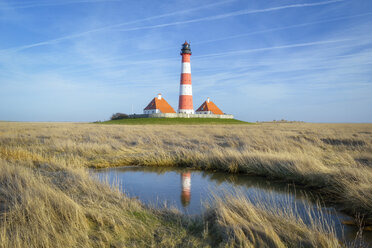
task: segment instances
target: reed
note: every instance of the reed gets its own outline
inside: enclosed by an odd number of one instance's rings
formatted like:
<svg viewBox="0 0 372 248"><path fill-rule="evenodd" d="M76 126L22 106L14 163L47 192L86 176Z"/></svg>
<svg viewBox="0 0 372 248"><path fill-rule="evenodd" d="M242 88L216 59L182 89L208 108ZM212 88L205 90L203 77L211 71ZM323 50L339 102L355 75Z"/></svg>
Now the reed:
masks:
<svg viewBox="0 0 372 248"><path fill-rule="evenodd" d="M216 196L215 203L206 215L206 222L217 236L222 237L218 240L225 246L230 247L330 247L351 246L355 245L342 243L335 236L334 224L330 219L323 215L315 208L304 204L304 213L300 214L296 208L291 208L291 201L287 199L281 206L276 203L273 196L269 204L261 202L259 197L248 199L239 192L232 195L229 193L222 198Z"/></svg>
<svg viewBox="0 0 372 248"><path fill-rule="evenodd" d="M2 247L52 247L130 246L157 246L174 247L181 244L187 246L214 246L214 241L230 246L246 243L256 247L262 244L274 244L279 247L300 243L306 246L332 247L335 241L331 231L307 226L314 235L305 238L299 231L293 237L288 234L295 230L306 230L298 218L287 229L283 229L288 235L281 233L280 225L266 220L256 219L257 223L265 223L261 228L239 219L244 217L242 208L270 215L268 209L256 208L238 197L216 205L212 220L190 219L169 210L155 210L144 207L138 201L127 198L116 189L100 183L90 177L87 171L89 167L97 168L128 165L165 166L184 166L204 170L216 170L262 176L302 185L325 195L327 200L352 215L361 216L366 224L372 223L372 124L325 124L283 123L250 125L168 126L148 126L105 125L76 123L11 123L1 122L0 127L0 200L1 222L0 238ZM218 240L205 224L210 223L220 235ZM253 238L261 238L263 243L251 242ZM279 222L287 223L285 217L277 218ZM267 237L260 236L263 231Z"/></svg>
<svg viewBox="0 0 372 248"><path fill-rule="evenodd" d="M10 163L0 159L0 197L1 201L0 216L0 247L112 247L179 247L184 243L191 247L200 247L208 245L199 237L195 237L188 226L190 222L185 217L170 210L155 211L143 206L138 200L128 198L117 189L93 179L85 169L72 169L55 164L51 165L45 164L35 165L31 163Z"/></svg>
<svg viewBox="0 0 372 248"><path fill-rule="evenodd" d="M187 217L172 209L154 209L144 206L137 200L126 197L119 189L100 182L89 174L86 169L68 167L55 164L35 164L31 162L20 162L14 163L0 160L1 171L0 176L0 247L189 247L286 247L299 245L303 247L337 247L341 245L337 239L331 224L323 228L326 221L323 217L312 218L312 224L306 226L303 219L288 212L278 216L279 208L275 207L269 209L261 205L254 205L247 199L242 196L228 196L225 201L217 200L216 206L212 206L204 216Z"/></svg>

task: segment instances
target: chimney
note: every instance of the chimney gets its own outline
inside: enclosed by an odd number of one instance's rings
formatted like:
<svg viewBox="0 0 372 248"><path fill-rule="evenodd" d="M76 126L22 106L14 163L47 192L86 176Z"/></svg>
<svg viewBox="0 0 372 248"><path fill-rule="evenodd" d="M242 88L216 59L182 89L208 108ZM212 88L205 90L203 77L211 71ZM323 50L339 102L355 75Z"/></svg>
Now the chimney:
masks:
<svg viewBox="0 0 372 248"><path fill-rule="evenodd" d="M208 96L207 101L208 104L210 102L210 98Z"/></svg>
<svg viewBox="0 0 372 248"><path fill-rule="evenodd" d="M161 100L162 98L162 96L160 92L158 95L158 99Z"/></svg>

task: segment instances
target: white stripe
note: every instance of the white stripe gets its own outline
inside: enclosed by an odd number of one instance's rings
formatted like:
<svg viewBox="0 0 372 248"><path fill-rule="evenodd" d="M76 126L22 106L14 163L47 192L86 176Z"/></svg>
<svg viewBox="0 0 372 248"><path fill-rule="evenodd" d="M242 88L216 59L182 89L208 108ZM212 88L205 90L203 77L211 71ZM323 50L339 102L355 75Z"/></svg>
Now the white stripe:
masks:
<svg viewBox="0 0 372 248"><path fill-rule="evenodd" d="M190 191L191 185L191 178L189 177L182 177L182 190L185 190Z"/></svg>
<svg viewBox="0 0 372 248"><path fill-rule="evenodd" d="M183 62L182 64L181 73L190 73L191 75L191 67L189 62Z"/></svg>
<svg viewBox="0 0 372 248"><path fill-rule="evenodd" d="M186 84L181 84L180 87L180 95L192 95L192 85Z"/></svg>

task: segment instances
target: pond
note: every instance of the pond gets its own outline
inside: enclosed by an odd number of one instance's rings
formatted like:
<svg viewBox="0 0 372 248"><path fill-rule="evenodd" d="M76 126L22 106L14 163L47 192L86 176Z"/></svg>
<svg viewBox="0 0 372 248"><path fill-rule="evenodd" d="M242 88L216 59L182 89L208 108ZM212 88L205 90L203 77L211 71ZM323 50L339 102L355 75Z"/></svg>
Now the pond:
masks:
<svg viewBox="0 0 372 248"><path fill-rule="evenodd" d="M307 191L301 190L289 184L270 181L264 178L245 175L240 175L217 172L210 172L189 170L174 168L146 167L131 166L129 167L123 167L94 170L100 180L107 180L111 184L115 184L119 185L120 189L130 197L136 197L144 203L154 207L175 207L180 211L188 215L201 214L205 208L206 203L213 203L213 195L218 196L222 196L227 192L240 192L250 199L285 208L296 208L298 213L305 212L305 206L309 206L316 210L314 214L322 214L329 220L335 223L337 235L341 238L342 234L348 242L355 239L358 230L356 227L344 225L340 222L352 219L331 207L325 207L317 208L315 202L322 198ZM363 240L372 246L372 232L366 230L363 235Z"/></svg>

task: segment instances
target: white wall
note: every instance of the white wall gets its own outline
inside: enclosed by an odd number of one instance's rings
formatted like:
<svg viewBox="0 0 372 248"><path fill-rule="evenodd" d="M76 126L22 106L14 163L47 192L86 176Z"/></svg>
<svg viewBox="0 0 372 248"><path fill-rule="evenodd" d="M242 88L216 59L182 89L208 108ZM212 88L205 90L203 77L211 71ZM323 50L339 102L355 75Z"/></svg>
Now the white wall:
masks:
<svg viewBox="0 0 372 248"><path fill-rule="evenodd" d="M212 112L210 111L196 111L195 114L212 114Z"/></svg>
<svg viewBox="0 0 372 248"><path fill-rule="evenodd" d="M151 114L160 113L162 112L158 109L152 109L150 110L144 110L144 114Z"/></svg>
<svg viewBox="0 0 372 248"><path fill-rule="evenodd" d="M206 114L191 114L171 113L155 113L157 114L152 114L134 115L130 115L130 117L141 118L210 118L229 119L233 119L234 117L233 115L229 115L223 114L225 115Z"/></svg>

